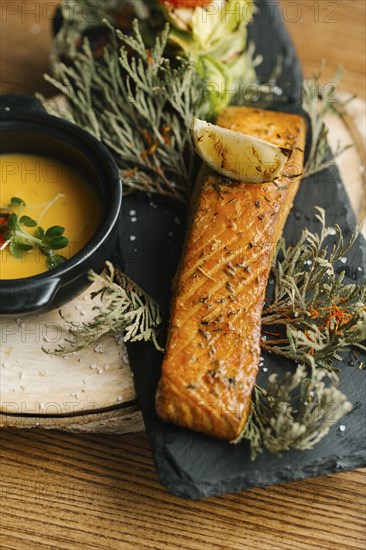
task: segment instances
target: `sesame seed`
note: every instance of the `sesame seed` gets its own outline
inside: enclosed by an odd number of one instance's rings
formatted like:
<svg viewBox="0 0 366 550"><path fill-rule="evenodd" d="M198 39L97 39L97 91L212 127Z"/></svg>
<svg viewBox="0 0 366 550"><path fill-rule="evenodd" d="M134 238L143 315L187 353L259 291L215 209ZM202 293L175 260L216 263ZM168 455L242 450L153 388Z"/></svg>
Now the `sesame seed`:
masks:
<svg viewBox="0 0 366 550"><path fill-rule="evenodd" d="M129 216L135 216L136 214L136 210L130 210L129 214L131 215Z"/></svg>
<svg viewBox="0 0 366 550"><path fill-rule="evenodd" d="M358 271L362 272L363 270L363 269L360 265L358 268Z"/></svg>
<svg viewBox="0 0 366 550"><path fill-rule="evenodd" d="M90 367L90 369L94 370L98 368L99 367L95 364L91 364Z"/></svg>
<svg viewBox="0 0 366 550"><path fill-rule="evenodd" d="M123 401L123 400L122 396L118 396L117 399L117 401Z"/></svg>
<svg viewBox="0 0 366 550"><path fill-rule="evenodd" d="M133 223L137 222L137 217L132 217L131 219L131 223L132 221Z"/></svg>

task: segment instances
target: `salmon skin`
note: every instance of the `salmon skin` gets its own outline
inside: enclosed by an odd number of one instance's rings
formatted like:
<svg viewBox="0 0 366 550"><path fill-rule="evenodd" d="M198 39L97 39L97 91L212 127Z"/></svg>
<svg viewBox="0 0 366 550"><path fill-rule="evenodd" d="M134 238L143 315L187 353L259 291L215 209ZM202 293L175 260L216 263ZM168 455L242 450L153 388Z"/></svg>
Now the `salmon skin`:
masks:
<svg viewBox="0 0 366 550"><path fill-rule="evenodd" d="M261 331L261 319L267 283L274 252L300 183L303 166L306 128L304 119L300 116L242 107L229 107L223 111L217 122L220 126L256 136L284 148L289 148L293 151L283 170L281 177L273 183L259 184L231 183L206 167L201 170L193 196L189 226L181 263L175 281L166 354L162 366L162 374L156 397L156 409L161 419L232 442L241 435L250 414L251 396L259 369Z"/></svg>

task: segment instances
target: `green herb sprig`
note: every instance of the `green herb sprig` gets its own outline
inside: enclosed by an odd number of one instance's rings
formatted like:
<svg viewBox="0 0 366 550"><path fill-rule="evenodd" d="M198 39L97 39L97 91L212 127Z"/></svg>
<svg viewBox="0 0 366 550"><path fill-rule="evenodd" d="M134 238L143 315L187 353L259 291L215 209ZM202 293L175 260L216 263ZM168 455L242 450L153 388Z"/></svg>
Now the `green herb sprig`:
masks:
<svg viewBox="0 0 366 550"><path fill-rule="evenodd" d="M22 259L25 253L35 249L40 251L46 258L47 267L51 269L60 265L67 259L54 251L64 249L68 244L68 239L64 236L65 228L58 226L53 226L45 230L33 219L26 215L21 215L21 213L26 206L25 202L20 198L16 197L12 197L10 203L7 207L0 207L0 216L2 220L0 230L4 241L1 248L3 250L8 247L11 254L18 259ZM34 228L33 235L27 232L22 228Z"/></svg>
<svg viewBox="0 0 366 550"><path fill-rule="evenodd" d="M48 111L76 123L94 135L110 149L120 169L126 188L171 196L186 203L192 187L195 153L189 132L194 114L201 115L204 104L204 92L200 77L195 69L187 59L177 58L174 65L163 55L168 40L169 30L168 24L162 33L158 35L152 48L147 48L136 20L130 36L115 29L106 22L110 31L110 44L105 47L102 59L95 60L88 41L84 40L81 51L76 52L72 67L59 62L55 78L45 76L68 100L66 111L57 104L47 105Z"/></svg>
<svg viewBox="0 0 366 550"><path fill-rule="evenodd" d="M293 450L310 450L328 433L330 428L352 409L352 405L338 388L339 378L334 374L320 368L310 368L310 372L305 366L299 366L294 373L288 372L279 378L276 374L270 375L268 385L265 389L257 385L254 390L253 395L251 418L248 422L242 435L235 443L243 439L249 441L251 449L251 455L252 461L265 449L274 454L280 455L286 451Z"/></svg>
<svg viewBox="0 0 366 550"><path fill-rule="evenodd" d="M341 354L349 350L351 346L365 350L366 330L366 284L345 284L345 271L336 272L342 261L346 261L345 255L355 242L359 232L360 226L353 233L346 243L339 226L326 227L324 209L318 208L316 218L321 222L321 229L319 234L305 230L295 247L286 246L284 239L280 240L273 268L275 282L274 301L264 309L262 320L263 331L262 348L302 364L312 366L319 365L328 369L333 369L333 360L342 358Z"/></svg>
<svg viewBox="0 0 366 550"><path fill-rule="evenodd" d="M101 302L93 308L97 312L94 318L86 323L68 321L60 310L60 317L69 325L70 336L64 343L54 350L43 349L47 353L53 355L65 355L83 349L96 343L104 335L122 336L125 342L152 341L158 350L163 351L158 342L159 331L162 321L161 311L157 303L123 273L115 269L111 263L107 261L105 274L99 275L92 271L89 272L89 280L98 284L102 288L91 294L92 299L100 298Z"/></svg>
<svg viewBox="0 0 366 550"><path fill-rule="evenodd" d="M353 145L342 145L339 141L335 151L332 151L331 158L327 161L330 151L327 138L328 136L328 129L326 123L326 119L329 114L333 113L341 117L343 116L345 106L355 97L351 97L345 101L341 101L337 94L338 89L344 73L343 69L339 67L335 74L332 82L322 86L321 79L324 66L324 62L318 73L313 76L313 78L304 80L302 88L302 107L309 117L311 128L312 139L308 159L304 168L304 178L318 173L332 165L339 156Z"/></svg>

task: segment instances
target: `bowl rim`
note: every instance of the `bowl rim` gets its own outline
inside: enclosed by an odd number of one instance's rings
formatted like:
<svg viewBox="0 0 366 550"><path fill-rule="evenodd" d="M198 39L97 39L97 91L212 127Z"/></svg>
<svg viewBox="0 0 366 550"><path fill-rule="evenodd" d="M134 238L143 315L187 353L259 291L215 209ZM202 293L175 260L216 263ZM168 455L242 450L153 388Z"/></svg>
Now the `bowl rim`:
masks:
<svg viewBox="0 0 366 550"><path fill-rule="evenodd" d="M85 244L81 250L61 265L43 273L27 277L15 279L0 279L0 288L7 289L13 289L27 286L31 283L45 281L55 278L61 279L63 275L82 266L105 242L114 228L121 212L123 190L122 178L114 158L106 147L94 136L77 125L68 121L41 111L35 112L13 111L1 113L0 117L1 140L3 140L7 130L1 127L8 123L19 122L37 124L45 129L54 127L68 134L72 134L80 140L86 148L98 154L98 160L103 162L103 172L106 172L111 185L111 199L107 205L107 212L90 240ZM106 181L103 176L102 183ZM74 145L70 147L77 149Z"/></svg>

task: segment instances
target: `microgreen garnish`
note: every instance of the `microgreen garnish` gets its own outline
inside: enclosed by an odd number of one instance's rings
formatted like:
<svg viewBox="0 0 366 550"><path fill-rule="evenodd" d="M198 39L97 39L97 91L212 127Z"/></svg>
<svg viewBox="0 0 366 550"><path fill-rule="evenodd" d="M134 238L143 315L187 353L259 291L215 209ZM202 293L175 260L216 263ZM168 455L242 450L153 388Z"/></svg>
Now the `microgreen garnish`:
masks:
<svg viewBox="0 0 366 550"><path fill-rule="evenodd" d="M17 197L12 197L7 207L0 207L0 250L8 249L13 256L18 259L22 259L24 254L32 250L39 250L46 258L47 268L51 269L63 263L67 259L54 251L63 249L67 246L69 241L64 235L65 228L58 226L53 226L45 230L33 219L30 216L21 214L26 205L22 199ZM34 233L26 232L23 228L34 229Z"/></svg>

